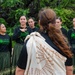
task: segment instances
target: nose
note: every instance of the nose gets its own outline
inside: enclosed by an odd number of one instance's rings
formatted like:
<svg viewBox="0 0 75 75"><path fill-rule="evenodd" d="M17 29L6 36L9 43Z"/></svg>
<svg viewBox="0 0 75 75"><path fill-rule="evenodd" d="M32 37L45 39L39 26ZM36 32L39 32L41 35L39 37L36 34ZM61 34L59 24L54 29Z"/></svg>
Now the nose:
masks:
<svg viewBox="0 0 75 75"><path fill-rule="evenodd" d="M6 26L5 29L6 31Z"/></svg>

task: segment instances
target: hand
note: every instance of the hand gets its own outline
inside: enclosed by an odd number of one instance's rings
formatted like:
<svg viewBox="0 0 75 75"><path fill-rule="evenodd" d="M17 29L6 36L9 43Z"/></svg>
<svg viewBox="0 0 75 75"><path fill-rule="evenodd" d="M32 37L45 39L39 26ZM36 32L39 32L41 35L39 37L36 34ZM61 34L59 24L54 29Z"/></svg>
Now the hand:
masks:
<svg viewBox="0 0 75 75"><path fill-rule="evenodd" d="M20 29L20 31L24 32L28 29Z"/></svg>

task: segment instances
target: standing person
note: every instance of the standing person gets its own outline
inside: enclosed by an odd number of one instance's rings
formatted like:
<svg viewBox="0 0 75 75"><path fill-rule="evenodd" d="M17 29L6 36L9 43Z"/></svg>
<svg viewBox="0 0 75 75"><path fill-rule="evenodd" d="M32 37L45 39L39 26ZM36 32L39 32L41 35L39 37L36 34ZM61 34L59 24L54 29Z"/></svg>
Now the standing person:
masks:
<svg viewBox="0 0 75 75"><path fill-rule="evenodd" d="M26 26L27 20L25 16L21 16L19 22L20 22L20 26L19 26L16 28L15 28L12 38L16 43L13 49L13 61L12 59L13 63L13 67L16 67L17 61L21 50L24 43L24 41L25 37L31 33L31 29L30 28Z"/></svg>
<svg viewBox="0 0 75 75"><path fill-rule="evenodd" d="M70 44L71 45L73 54L74 54L73 59L73 66L75 67L75 18L73 18L73 28L69 29L68 33L68 37ZM74 75L75 73L75 69L74 70Z"/></svg>
<svg viewBox="0 0 75 75"><path fill-rule="evenodd" d="M6 28L4 24L0 24L0 75L12 75L10 74L11 68L11 53L12 49L11 44L11 39L9 35L7 34L6 33Z"/></svg>
<svg viewBox="0 0 75 75"><path fill-rule="evenodd" d="M31 36L29 36L24 40L27 40L24 45L22 49L22 51L20 55L16 69L16 75L61 75L59 74L64 75L73 75L72 70L73 70L72 65L72 54L70 50L70 49L67 44L64 40L63 35L61 35L61 33L56 29L55 25L55 21L56 15L54 11L52 9L46 8L39 12L39 22L41 29L40 27L40 32L38 33L39 32L34 32L29 35Z"/></svg>
<svg viewBox="0 0 75 75"><path fill-rule="evenodd" d="M32 30L32 32L38 31L40 29L36 27L35 26L35 22L33 18L29 18L28 20L28 24L29 26Z"/></svg>
<svg viewBox="0 0 75 75"><path fill-rule="evenodd" d="M62 19L59 17L57 17L56 20L56 28L60 29L64 36L67 37L67 30L62 27Z"/></svg>

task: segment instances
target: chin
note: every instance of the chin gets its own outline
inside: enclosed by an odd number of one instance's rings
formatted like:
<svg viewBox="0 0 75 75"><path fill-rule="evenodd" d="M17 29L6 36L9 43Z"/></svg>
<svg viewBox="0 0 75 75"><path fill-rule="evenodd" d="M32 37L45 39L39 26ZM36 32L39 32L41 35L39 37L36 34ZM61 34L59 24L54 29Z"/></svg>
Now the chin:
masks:
<svg viewBox="0 0 75 75"><path fill-rule="evenodd" d="M3 32L6 33L6 31Z"/></svg>
<svg viewBox="0 0 75 75"><path fill-rule="evenodd" d="M21 23L22 26L26 25L24 24L26 23Z"/></svg>

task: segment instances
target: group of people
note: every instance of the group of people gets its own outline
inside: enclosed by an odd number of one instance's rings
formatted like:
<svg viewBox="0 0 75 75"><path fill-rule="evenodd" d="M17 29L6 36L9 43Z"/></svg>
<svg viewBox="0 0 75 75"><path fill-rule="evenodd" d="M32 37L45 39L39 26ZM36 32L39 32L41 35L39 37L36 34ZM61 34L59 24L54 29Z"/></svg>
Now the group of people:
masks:
<svg viewBox="0 0 75 75"><path fill-rule="evenodd" d="M72 61L75 57L74 55L75 51L74 52L75 46L75 36L75 27L72 28L74 29L71 29L68 31L61 26L62 24L62 19L60 17L56 17L56 13L52 9L48 8L45 8L39 11L39 28L35 27L35 23L34 19L30 17L28 20L27 22L27 20L25 16L21 16L19 20L20 24L20 26L16 27L13 33L13 35L11 38L10 36L6 34L6 28L4 24L0 24L0 75L12 75L12 73L15 73L15 75L61 75L73 75L73 65L74 65ZM14 44L13 53L12 50L12 40L16 42L15 46ZM73 20L73 25L75 26L75 17ZM28 26L25 24L28 22ZM9 74L5 74L8 72L9 72Z"/></svg>
<svg viewBox="0 0 75 75"><path fill-rule="evenodd" d="M30 17L28 20L28 22L29 26L25 25L27 24L27 20L25 16L21 16L19 20L20 24L20 26L16 27L14 30L12 37L11 37L6 33L6 31L7 33L6 28L4 24L0 24L0 75L11 75L11 74L15 75L13 74L16 67L18 58L21 51L22 47L23 46L25 37L31 33L31 32L38 31L38 29L39 28L35 27L35 20L34 22L33 18ZM16 43L12 51L12 41L15 41Z"/></svg>

